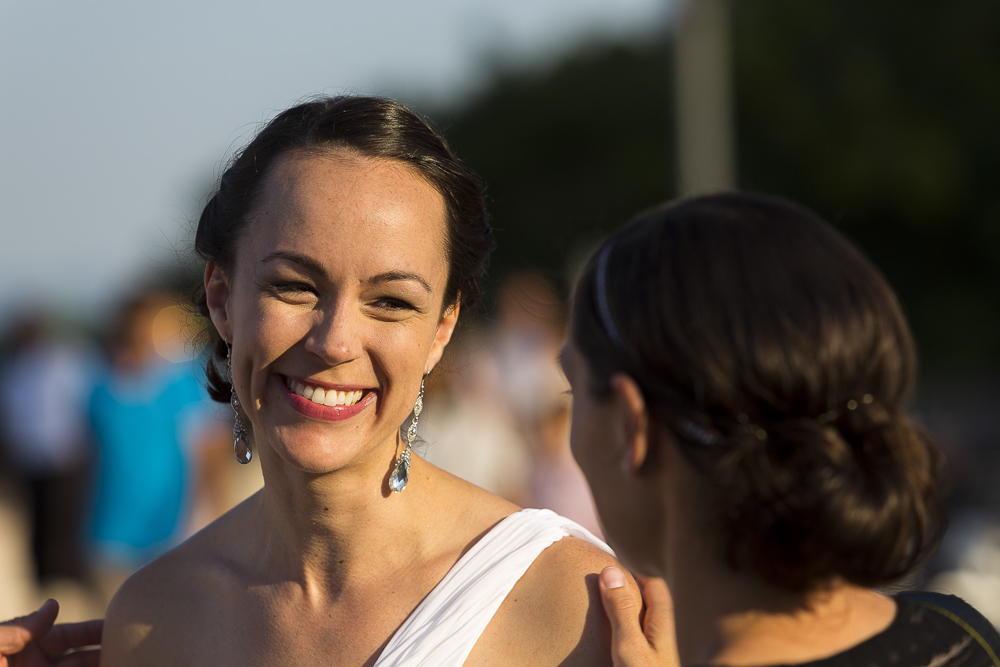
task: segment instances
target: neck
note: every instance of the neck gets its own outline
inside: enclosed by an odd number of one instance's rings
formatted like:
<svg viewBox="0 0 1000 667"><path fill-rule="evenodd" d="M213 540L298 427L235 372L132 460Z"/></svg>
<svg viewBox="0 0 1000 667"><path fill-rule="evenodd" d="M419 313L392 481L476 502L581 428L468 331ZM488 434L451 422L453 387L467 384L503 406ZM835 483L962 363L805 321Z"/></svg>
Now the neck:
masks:
<svg viewBox="0 0 1000 667"><path fill-rule="evenodd" d="M795 594L773 586L749 571L735 572L726 561L724 539L709 508L713 491L706 477L692 468L671 439L664 439L663 462L650 477L647 507L662 507L663 539L649 556L654 559L650 566L666 578L673 599L678 652L682 666L724 664L734 667L774 664L797 664L831 656L853 646L887 628L895 615L895 602L868 590L840 582L805 594Z"/></svg>
<svg viewBox="0 0 1000 667"><path fill-rule="evenodd" d="M842 583L805 594L794 594L772 586L750 574L734 572L724 561L689 548L686 554L675 554L668 570L668 581L674 601L679 654L682 665L724 665L796 664L834 655L884 630L891 622L895 613L895 603L869 590Z"/></svg>
<svg viewBox="0 0 1000 667"><path fill-rule="evenodd" d="M400 494L391 493L386 485L390 468L383 461L363 462L335 472L319 475L287 469L272 451L261 447L261 462L265 472L265 485L257 504L259 530L256 541L261 566L269 569L275 576L300 583L308 595L321 599L325 596L335 596L349 586L371 580L385 573L394 572L417 560L426 551L433 536L428 531L414 530L414 526L428 526L427 508L434 506L427 496L432 485L427 478L428 466L413 454L408 487Z"/></svg>

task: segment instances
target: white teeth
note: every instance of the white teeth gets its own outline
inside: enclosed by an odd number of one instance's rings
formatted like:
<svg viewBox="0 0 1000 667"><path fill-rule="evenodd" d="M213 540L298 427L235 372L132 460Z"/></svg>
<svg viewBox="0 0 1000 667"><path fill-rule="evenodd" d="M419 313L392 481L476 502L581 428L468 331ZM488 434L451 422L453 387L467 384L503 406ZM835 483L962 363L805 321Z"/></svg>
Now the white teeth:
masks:
<svg viewBox="0 0 1000 667"><path fill-rule="evenodd" d="M347 406L354 405L360 401L364 393L360 390L346 392L309 386L290 379L288 379L286 385L292 392L320 405L333 406Z"/></svg>

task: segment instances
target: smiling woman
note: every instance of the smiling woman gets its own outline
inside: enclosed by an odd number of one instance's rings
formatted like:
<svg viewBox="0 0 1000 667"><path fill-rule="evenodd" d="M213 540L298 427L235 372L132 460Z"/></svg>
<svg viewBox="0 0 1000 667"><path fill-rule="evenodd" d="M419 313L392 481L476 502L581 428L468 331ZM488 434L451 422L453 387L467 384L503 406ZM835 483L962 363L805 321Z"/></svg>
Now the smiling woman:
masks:
<svg viewBox="0 0 1000 667"><path fill-rule="evenodd" d="M445 249L445 209L442 195L412 168L395 162L361 156L344 149L329 148L319 152L294 151L279 158L263 180L260 207L253 212L234 266L228 270L210 260L205 278L208 311L222 338L232 345L232 380L256 438L268 441L265 458L272 450L296 468L315 473L351 468L351 474L368 476L367 466L381 466L381 457L367 455L380 447L395 448L394 434L414 404L421 378L435 366L455 327L459 303L444 304L443 295L449 274ZM289 390L291 382L313 389L311 399ZM337 404L339 395L360 397L353 405Z"/></svg>
<svg viewBox="0 0 1000 667"><path fill-rule="evenodd" d="M197 302L219 335L207 371L214 398L237 406L237 435L245 434L262 463L265 488L180 546L136 573L122 588L109 609L102 662L107 665L316 665L605 664L610 651L594 575L613 561L606 547L578 526L549 512L521 510L422 461L408 449L422 404L423 379L439 361L463 310L474 304L492 240L478 183L423 120L400 104L382 99L346 97L314 101L279 114L234 160L200 219L195 248L206 261L204 289ZM237 437L237 458L248 456Z"/></svg>

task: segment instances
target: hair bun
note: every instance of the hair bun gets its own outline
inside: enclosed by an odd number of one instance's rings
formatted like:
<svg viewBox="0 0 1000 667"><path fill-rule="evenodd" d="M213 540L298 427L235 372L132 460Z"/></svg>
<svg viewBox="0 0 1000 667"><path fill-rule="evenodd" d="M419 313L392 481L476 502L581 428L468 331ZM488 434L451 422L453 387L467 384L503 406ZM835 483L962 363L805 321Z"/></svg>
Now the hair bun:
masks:
<svg viewBox="0 0 1000 667"><path fill-rule="evenodd" d="M895 580L909 572L939 538L945 526L937 487L941 457L921 429L905 415L887 409L876 401L858 402L854 409L846 408L830 420L807 418L777 420L762 426L768 437L760 439L747 429L730 440L732 451L726 453L716 470L724 475L717 481L734 492L721 499L720 515L728 517L729 561L736 569L750 568L769 581L789 590L805 590L838 576L859 585L873 587Z"/></svg>

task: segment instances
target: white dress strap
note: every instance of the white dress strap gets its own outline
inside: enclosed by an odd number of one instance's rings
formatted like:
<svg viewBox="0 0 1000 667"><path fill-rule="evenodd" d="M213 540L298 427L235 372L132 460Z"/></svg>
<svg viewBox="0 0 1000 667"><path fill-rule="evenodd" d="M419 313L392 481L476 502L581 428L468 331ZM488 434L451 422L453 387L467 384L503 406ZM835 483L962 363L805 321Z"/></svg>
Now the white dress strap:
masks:
<svg viewBox="0 0 1000 667"><path fill-rule="evenodd" d="M482 633L513 587L544 549L566 536L577 537L593 544L613 555L610 548L583 527L549 510L525 509L510 515L501 521L465 553L410 615L393 636L375 663L375 667L457 667L463 664Z"/></svg>

